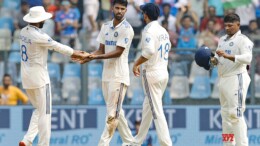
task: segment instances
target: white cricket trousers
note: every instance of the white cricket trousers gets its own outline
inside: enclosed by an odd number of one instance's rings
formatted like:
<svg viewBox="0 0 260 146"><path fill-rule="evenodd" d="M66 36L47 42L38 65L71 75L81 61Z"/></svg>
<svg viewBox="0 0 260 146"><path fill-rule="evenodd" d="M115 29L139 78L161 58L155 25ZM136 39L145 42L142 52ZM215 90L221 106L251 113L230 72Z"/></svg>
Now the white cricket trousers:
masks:
<svg viewBox="0 0 260 146"><path fill-rule="evenodd" d="M102 82L102 86L103 94L106 104L107 111L106 116L105 127L104 129L100 140L98 146L109 146L109 144L113 136L109 137L108 126L107 122L108 116L110 116L115 117L117 113L118 115L118 127L117 125L118 130L123 142L123 146L131 144L133 140L134 139L128 126L127 121L125 117L124 112L122 108L122 104L126 93L127 87L125 84L117 82Z"/></svg>
<svg viewBox="0 0 260 146"><path fill-rule="evenodd" d="M142 118L141 124L140 127L139 132L135 137L135 142L137 145L141 145L145 139L153 119L154 119L155 126L159 141L160 145L163 146L172 146L172 142L170 136L168 127L166 119L164 114L162 102L162 98L168 82L168 72L162 71L158 71L146 72L144 69L142 77L143 86L145 93L145 98L143 103Z"/></svg>
<svg viewBox="0 0 260 146"><path fill-rule="evenodd" d="M247 93L248 88L251 80L247 72L245 73L244 73L227 77L220 77L219 84L220 103L221 105L222 126L222 130L223 134L234 134L234 140L233 142L227 141L229 142L223 142L225 146L248 146L247 127L244 117L244 112L246 107L245 105L245 101Z"/></svg>
<svg viewBox="0 0 260 146"><path fill-rule="evenodd" d="M34 89L26 89L26 92L31 103L35 109L32 114L31 119L28 130L26 134L23 139L24 142L30 146L32 143L37 134L38 134L38 146L49 146L50 141L51 129L51 114L52 104L51 91L50 84L47 84L47 85L40 88Z"/></svg>

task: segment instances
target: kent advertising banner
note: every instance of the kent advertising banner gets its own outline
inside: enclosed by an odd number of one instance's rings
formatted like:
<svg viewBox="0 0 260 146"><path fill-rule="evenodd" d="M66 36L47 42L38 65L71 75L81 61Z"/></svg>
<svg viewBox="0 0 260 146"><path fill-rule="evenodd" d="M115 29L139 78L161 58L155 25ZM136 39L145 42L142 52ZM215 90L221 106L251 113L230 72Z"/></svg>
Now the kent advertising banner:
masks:
<svg viewBox="0 0 260 146"><path fill-rule="evenodd" d="M175 146L218 146L222 145L221 120L221 114L219 106L165 106L164 111L168 124L172 141ZM54 106L52 112L52 125L51 146L96 146L104 128L106 108L103 106ZM23 137L27 130L32 112L32 106L18 106L16 107L0 107L0 146L13 146L18 145L19 142ZM245 117L248 128L248 137L250 146L260 146L260 108L256 106L247 106L247 109L245 113ZM130 128L135 135L135 121L141 119L142 110L142 106L124 106L125 116L128 122ZM159 146L159 141L156 132L154 124L152 124L148 134L152 139L153 146ZM122 141L118 132L116 132L110 144L112 146L122 146ZM37 138L36 138L33 145L37 145Z"/></svg>

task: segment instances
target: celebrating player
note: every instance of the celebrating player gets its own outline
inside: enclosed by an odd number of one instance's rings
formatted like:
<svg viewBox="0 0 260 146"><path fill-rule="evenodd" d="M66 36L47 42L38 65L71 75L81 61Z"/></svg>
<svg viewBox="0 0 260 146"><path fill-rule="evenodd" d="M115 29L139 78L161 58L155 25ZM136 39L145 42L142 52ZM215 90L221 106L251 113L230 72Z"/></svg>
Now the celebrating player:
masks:
<svg viewBox="0 0 260 146"><path fill-rule="evenodd" d="M143 72L142 76L143 83L143 87L145 91L145 97L143 105L142 118L139 133L135 137L135 144L141 145L146 137L153 118L156 129L161 146L172 146L172 142L169 133L169 131L166 120L163 110L162 99L163 94L166 88L168 81L168 73L167 69L168 61L168 54L171 48L171 44L169 38L168 32L162 27L160 25L157 20L160 13L159 7L153 3L149 3L140 7L143 13L143 17L146 24L147 24L142 35L141 44L142 42L142 54L140 58L135 62L133 69L135 76L140 76L140 65L143 64Z"/></svg>
<svg viewBox="0 0 260 146"><path fill-rule="evenodd" d="M32 143L37 133L39 137L38 146L49 146L50 137L51 133L51 102L50 81L48 73L47 66L48 49L56 51L74 58L83 58L88 56L88 53L83 52L79 51L75 51L71 48L67 46L61 44L53 40L45 33L41 29L44 23L44 21L52 17L52 14L46 12L42 6L37 6L30 8L29 13L23 17L23 20L29 23L29 24L21 30L20 37L20 45L22 58L21 65L21 75L23 88L26 89L27 94L30 101L35 109L32 115L29 127L27 132L23 139L19 144L19 146L32 146Z"/></svg>
<svg viewBox="0 0 260 146"><path fill-rule="evenodd" d="M130 84L129 77L128 56L129 50L134 34L134 32L131 26L126 20L124 16L127 10L127 0L113 0L113 7L114 19L108 22L103 25L97 39L100 43L99 49L91 54L90 56L81 61L81 63L84 63L94 59L105 59L104 62L102 82L102 87L103 93L106 103L107 111L106 124L102 135L98 145L101 146L108 146L112 138L114 132L117 126L120 134L123 141L123 145L128 145L133 141L133 137L129 128L122 109L122 103L124 99L127 88Z"/></svg>
<svg viewBox="0 0 260 146"><path fill-rule="evenodd" d="M240 17L236 14L229 14L224 17L224 23L226 32L225 36L221 37L219 42L215 57L211 59L211 62L218 66L219 85L220 99L222 120L223 134L234 134L234 142L224 142L224 146L248 146L247 129L246 123L244 117L245 105L245 101L247 93L248 88L251 80L247 72L246 66L249 65L252 59L252 52L253 44L246 35L241 34L240 27Z"/></svg>

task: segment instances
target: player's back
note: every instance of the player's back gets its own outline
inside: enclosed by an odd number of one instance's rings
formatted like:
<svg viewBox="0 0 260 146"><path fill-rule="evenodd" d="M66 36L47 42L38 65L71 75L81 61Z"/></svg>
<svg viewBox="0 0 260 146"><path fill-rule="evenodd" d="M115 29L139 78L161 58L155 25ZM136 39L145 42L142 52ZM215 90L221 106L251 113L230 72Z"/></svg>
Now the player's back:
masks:
<svg viewBox="0 0 260 146"><path fill-rule="evenodd" d="M21 30L20 37L20 42L21 62L21 74L23 87L26 89L32 89L41 87L48 83L49 83L49 78L47 69L47 65L48 49L41 47L40 43L42 39L45 39L49 36L44 33L39 28L29 25L28 25ZM52 41L51 38L50 41Z"/></svg>
<svg viewBox="0 0 260 146"><path fill-rule="evenodd" d="M151 58L146 62L144 64L143 69L145 69L148 71L159 70L163 71L167 71L168 59L169 52L171 48L171 44L169 39L169 35L167 31L156 21L152 21L154 22L150 22L145 28L143 33L142 42L142 49L151 49L153 50L153 54Z"/></svg>

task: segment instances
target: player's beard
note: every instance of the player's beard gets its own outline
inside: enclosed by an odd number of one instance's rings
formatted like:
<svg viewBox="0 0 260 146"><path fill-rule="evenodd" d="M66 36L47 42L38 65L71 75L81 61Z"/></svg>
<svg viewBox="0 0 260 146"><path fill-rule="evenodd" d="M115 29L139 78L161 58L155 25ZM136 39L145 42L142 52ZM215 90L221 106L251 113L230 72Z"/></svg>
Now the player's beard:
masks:
<svg viewBox="0 0 260 146"><path fill-rule="evenodd" d="M40 22L39 24L39 28L43 28L44 22Z"/></svg>
<svg viewBox="0 0 260 146"><path fill-rule="evenodd" d="M121 14L117 13L119 14L112 13L114 14L114 18L118 21L122 20L124 16L125 15Z"/></svg>

